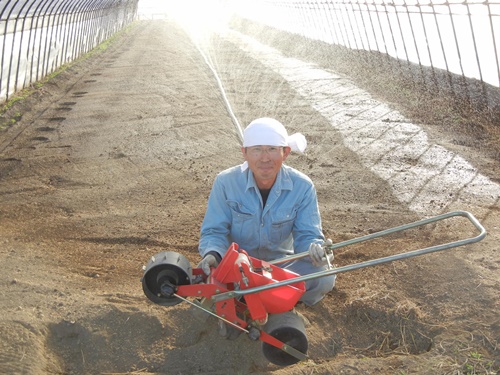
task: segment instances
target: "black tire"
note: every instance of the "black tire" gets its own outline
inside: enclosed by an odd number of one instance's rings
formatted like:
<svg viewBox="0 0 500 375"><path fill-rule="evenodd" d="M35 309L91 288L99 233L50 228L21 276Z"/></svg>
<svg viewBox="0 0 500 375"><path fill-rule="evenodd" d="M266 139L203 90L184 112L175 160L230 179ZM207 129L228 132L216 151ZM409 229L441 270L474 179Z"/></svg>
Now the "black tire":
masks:
<svg viewBox="0 0 500 375"><path fill-rule="evenodd" d="M269 315L268 321L264 327L264 331L287 345L292 347L302 353L307 355L308 345L307 338L303 321L298 315L291 311L280 314L273 314ZM263 342L262 349L264 355L268 361L279 366L290 366L300 361L300 359L287 353L281 349L267 343Z"/></svg>
<svg viewBox="0 0 500 375"><path fill-rule="evenodd" d="M192 274L192 268L187 258L180 254L175 252L162 252L152 257L146 267L142 280L142 285L145 295L154 303L164 306L173 306L183 301L172 295L178 286L191 284Z"/></svg>

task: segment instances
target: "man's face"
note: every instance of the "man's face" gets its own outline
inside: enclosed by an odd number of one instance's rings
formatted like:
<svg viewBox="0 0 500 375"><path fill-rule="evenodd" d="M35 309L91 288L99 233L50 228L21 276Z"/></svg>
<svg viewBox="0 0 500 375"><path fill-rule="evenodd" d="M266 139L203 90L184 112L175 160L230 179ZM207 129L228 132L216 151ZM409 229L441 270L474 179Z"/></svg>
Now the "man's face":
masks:
<svg viewBox="0 0 500 375"><path fill-rule="evenodd" d="M258 145L260 146L244 147L243 146L242 151L245 159L248 163L249 167L253 174L259 188L264 189L270 189L274 183L283 162L287 157L291 151L290 147Z"/></svg>

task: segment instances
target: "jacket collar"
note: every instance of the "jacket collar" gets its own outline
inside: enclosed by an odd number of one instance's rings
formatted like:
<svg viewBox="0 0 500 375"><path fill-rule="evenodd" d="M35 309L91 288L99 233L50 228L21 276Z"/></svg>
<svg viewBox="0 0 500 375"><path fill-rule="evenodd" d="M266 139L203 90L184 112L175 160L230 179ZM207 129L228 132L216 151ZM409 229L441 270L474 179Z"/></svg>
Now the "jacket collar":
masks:
<svg viewBox="0 0 500 375"><path fill-rule="evenodd" d="M271 192L275 192L276 194L280 195L282 190L293 190L293 183L291 179L286 166L282 165L278 174L275 182L272 188L271 187ZM246 172L247 176L247 182L245 190L247 192L250 188L254 188L258 192L258 187L255 180L254 176L251 170L247 169L244 173Z"/></svg>

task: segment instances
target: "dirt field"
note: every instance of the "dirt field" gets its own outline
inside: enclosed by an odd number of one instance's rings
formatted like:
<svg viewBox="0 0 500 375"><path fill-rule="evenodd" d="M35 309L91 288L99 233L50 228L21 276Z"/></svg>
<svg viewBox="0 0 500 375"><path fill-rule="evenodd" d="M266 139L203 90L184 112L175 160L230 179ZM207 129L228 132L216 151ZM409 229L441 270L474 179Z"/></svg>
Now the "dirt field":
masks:
<svg viewBox="0 0 500 375"><path fill-rule="evenodd" d="M218 337L216 318L203 316L187 303L167 308L152 304L144 295L141 286L142 267L154 253L169 250L184 254L194 266L198 263L197 242L211 183L218 172L242 161L238 136L211 72L186 34L170 21L139 22L122 34L106 49L72 66L27 99L18 103L2 117L20 119L0 134L0 255L3 263L0 278L0 374L279 374L497 374L500 368L500 282L498 246L500 222L499 201L486 205L473 194L432 210L436 214L459 208L472 212L490 233L483 241L460 248L340 274L335 288L318 306L297 308L308 320L309 359L284 369L266 362L257 343L242 335L232 342ZM422 219L394 196L393 185L366 168L358 155L344 145L341 134L281 77L228 42L217 42L217 63L229 98L242 125L261 115L279 118L291 132L302 131L310 141L306 155L292 155L287 163L308 174L316 184L325 234L337 242ZM465 220L453 220L339 250L334 261L338 267L472 236L477 232ZM499 160L491 158L474 142L453 143L448 129L428 126L430 140L453 149L491 179L498 182Z"/></svg>

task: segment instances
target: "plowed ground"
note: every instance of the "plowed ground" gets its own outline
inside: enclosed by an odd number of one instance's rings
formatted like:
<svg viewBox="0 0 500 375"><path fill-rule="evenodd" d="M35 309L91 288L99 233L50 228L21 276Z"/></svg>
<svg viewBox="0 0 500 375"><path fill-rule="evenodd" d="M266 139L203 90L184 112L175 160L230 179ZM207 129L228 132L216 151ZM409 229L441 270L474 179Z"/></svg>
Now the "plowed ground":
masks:
<svg viewBox="0 0 500 375"><path fill-rule="evenodd" d="M4 114L2 118L23 117L0 135L0 369L0 373L47 374L107 374L112 373L175 374L492 374L499 370L500 349L498 248L499 206L477 207L473 199L460 205L474 213L491 234L483 241L466 247L340 274L335 289L318 306L298 309L308 320L309 359L285 369L265 362L259 344L242 335L232 342L218 337L216 318L205 316L186 303L167 308L155 305L144 296L141 286L142 267L153 254L166 250L180 252L196 265L199 260L197 245L199 231L212 181L219 171L242 162L239 140L211 72L186 34L170 21L140 22L119 35L105 51L95 53L65 70L39 90ZM325 234L338 242L421 219L393 197L391 185L365 168L324 118L290 88L283 79L238 51L237 46L219 40L215 51L229 97L242 124L264 115L279 118L292 132L303 131L310 143L307 155L293 155L287 163L307 173L316 183ZM335 261L338 267L471 236L476 232L464 221L453 221L338 250ZM464 146L457 150L474 165L488 164L490 178L499 171L498 160L487 159L479 148Z"/></svg>

